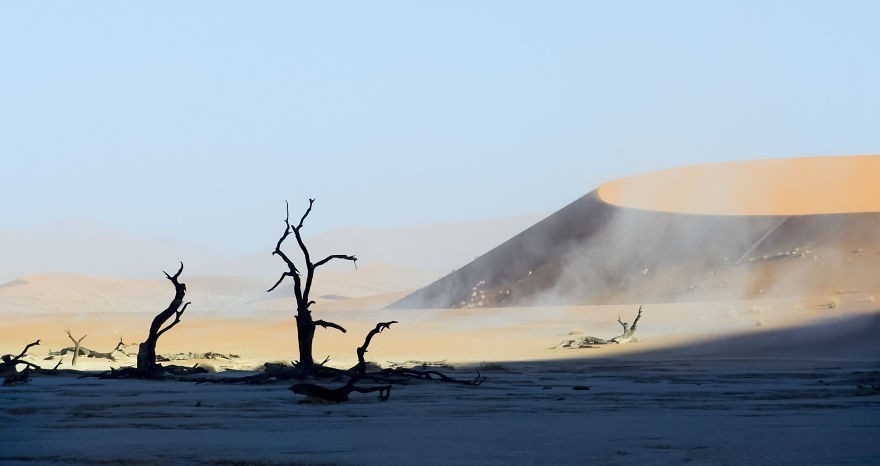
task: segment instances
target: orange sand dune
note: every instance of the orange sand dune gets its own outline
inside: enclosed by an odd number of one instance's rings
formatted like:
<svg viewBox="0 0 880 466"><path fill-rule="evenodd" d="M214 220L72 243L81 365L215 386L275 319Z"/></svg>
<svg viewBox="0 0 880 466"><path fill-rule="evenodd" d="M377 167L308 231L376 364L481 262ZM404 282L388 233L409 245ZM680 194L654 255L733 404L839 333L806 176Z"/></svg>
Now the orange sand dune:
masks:
<svg viewBox="0 0 880 466"><path fill-rule="evenodd" d="M774 296L805 296L856 290L876 292L880 287L876 271L880 264L880 185L873 180L880 171L880 156L854 156L783 159L701 165L636 176L607 184L577 200L499 246L439 280L392 304L394 308L606 304L723 299L734 300Z"/></svg>
<svg viewBox="0 0 880 466"><path fill-rule="evenodd" d="M836 156L761 160L697 165L638 175L610 182L599 188L598 195L604 201L618 206L668 212L716 215L799 215L868 212L880 212L880 156Z"/></svg>

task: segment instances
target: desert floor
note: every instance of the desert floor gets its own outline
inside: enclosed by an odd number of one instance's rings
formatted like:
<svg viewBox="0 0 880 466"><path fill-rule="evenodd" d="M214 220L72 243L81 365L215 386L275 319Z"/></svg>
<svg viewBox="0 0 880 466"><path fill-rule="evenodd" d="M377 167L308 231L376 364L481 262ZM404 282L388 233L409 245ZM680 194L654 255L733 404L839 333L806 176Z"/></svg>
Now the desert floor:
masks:
<svg viewBox="0 0 880 466"><path fill-rule="evenodd" d="M250 386L41 377L27 385L4 389L1 431L4 445L0 461L9 465L54 464L537 464L661 464L690 462L696 464L873 464L880 458L880 396L863 386L878 379L877 363L809 359L765 361L735 359L702 361L580 360L511 363L484 367L482 371L490 379L479 388L420 382L394 388L391 401L382 403L367 395L345 405L298 404L285 385ZM470 376L467 368L457 375Z"/></svg>
<svg viewBox="0 0 880 466"><path fill-rule="evenodd" d="M327 310L319 317L346 324L349 333L320 332L316 341L316 358L331 355L330 364L345 367L355 360L354 349L376 321L401 321L374 339L366 358L381 365L411 361L444 361L458 378L472 378L478 370L489 379L481 386L471 387L420 381L394 387L389 402L380 402L372 395L358 395L347 405L308 404L288 390L289 382L259 386L94 379L65 375L35 377L29 384L0 388L0 463L14 465L51 464L532 464L545 461L561 464L665 464L669 463L734 464L878 463L880 454L880 345L876 345L880 316L870 294L844 295L840 307L830 308L827 296L756 301L645 305L636 343L574 350L550 348L575 333L609 337L619 333L618 315L630 322L637 306L613 306L446 310ZM160 353L213 351L238 354L240 358L180 362L209 365L223 374L249 373L264 361L294 358L294 328L290 314L279 312L256 318L186 319L160 341ZM57 316L4 317L4 353L49 332L31 360L48 366L56 362L41 360L49 351L67 344ZM110 350L118 336L136 342L151 314L135 312L87 316L68 322L92 334L83 344L100 351ZM110 363L85 358L78 369L105 370ZM123 357L115 366L134 362Z"/></svg>

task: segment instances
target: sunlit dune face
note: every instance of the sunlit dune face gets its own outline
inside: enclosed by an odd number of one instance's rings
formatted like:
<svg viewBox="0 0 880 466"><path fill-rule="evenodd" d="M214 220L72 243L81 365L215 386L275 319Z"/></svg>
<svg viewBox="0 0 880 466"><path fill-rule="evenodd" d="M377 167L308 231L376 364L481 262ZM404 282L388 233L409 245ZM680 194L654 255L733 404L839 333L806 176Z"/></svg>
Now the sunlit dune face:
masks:
<svg viewBox="0 0 880 466"><path fill-rule="evenodd" d="M869 156L843 156L778 159L698 165L633 176L609 183L599 188L598 195L604 201L618 206L659 211L713 215L799 215L837 213L880 212L880 155Z"/></svg>

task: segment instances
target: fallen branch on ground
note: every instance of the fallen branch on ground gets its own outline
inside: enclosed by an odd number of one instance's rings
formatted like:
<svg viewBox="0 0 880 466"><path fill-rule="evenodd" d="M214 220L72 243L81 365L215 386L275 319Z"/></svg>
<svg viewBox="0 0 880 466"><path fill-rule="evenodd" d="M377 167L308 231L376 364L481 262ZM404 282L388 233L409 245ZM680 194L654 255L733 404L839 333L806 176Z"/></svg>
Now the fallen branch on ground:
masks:
<svg viewBox="0 0 880 466"><path fill-rule="evenodd" d="M10 354L4 355L0 359L0 377L4 378L3 385L9 385L27 382L32 369L41 370L41 366L22 360L30 348L40 344L40 339L34 342L26 345L24 349L18 355L14 357ZM17 365L22 365L26 366L22 372L18 372Z"/></svg>
<svg viewBox="0 0 880 466"><path fill-rule="evenodd" d="M621 334L606 340L598 337L588 336L566 340L550 349L561 348L590 348L596 345L615 344L619 344L637 341L634 336L639 321L642 315L642 306L640 306L636 317L631 326L618 317L618 323L624 328Z"/></svg>
<svg viewBox="0 0 880 466"><path fill-rule="evenodd" d="M170 380L193 381L190 379L185 379L179 378L197 374L203 374L209 371L203 368L196 364L190 367L174 365L162 366L162 371L147 373L146 374L134 367L129 366L117 369L111 367L110 371L102 373L96 377L107 379L121 379L131 378L161 380Z"/></svg>
<svg viewBox="0 0 880 466"><path fill-rule="evenodd" d="M402 367L396 368L385 369L380 373L383 375L392 375L401 376L433 381L440 381L450 383L474 386L480 385L487 379L482 375L478 369L477 374L473 380L461 380L450 377L438 371L430 370L420 370Z"/></svg>

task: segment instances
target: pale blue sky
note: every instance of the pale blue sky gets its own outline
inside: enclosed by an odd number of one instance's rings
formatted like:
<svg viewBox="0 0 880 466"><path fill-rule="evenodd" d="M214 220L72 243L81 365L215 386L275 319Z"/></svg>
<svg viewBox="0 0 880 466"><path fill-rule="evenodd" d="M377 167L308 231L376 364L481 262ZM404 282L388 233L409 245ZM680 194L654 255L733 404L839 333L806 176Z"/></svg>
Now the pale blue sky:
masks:
<svg viewBox="0 0 880 466"><path fill-rule="evenodd" d="M298 215L310 195L319 198L309 229L313 233L353 224L377 227L444 222L554 211L605 181L635 173L693 163L786 156L877 153L880 122L880 1L686 2L176 2L6 2L0 5L0 188L4 197L0 229L26 229L58 221L84 221L155 237L173 237L236 253L271 248L287 198Z"/></svg>

